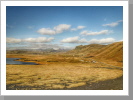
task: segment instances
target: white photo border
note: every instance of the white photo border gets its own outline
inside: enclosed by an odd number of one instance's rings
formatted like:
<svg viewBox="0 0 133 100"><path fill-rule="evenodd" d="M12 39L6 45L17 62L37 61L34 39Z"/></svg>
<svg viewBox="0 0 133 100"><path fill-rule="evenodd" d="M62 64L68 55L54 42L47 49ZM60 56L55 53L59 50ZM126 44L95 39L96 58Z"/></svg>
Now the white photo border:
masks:
<svg viewBox="0 0 133 100"><path fill-rule="evenodd" d="M128 84L129 80L128 79L128 58L128 1L1 1L1 95L38 95L42 96L43 95L76 95L80 96L80 95L84 96L97 95L118 95L127 96L128 94ZM123 6L123 62L123 90L6 90L6 6Z"/></svg>

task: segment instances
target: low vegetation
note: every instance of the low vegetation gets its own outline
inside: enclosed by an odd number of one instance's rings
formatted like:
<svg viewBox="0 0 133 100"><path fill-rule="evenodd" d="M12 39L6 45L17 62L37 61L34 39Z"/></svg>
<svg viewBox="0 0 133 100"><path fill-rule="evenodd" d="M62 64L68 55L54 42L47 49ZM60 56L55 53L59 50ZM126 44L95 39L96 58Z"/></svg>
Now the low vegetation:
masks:
<svg viewBox="0 0 133 100"><path fill-rule="evenodd" d="M123 63L116 60L112 59L109 57L111 54L108 55L107 60L103 59L98 59L99 57L97 56L107 55L105 54L109 52L109 50L105 52L100 52L98 48L102 48L100 49L103 50L107 48L111 50L112 54L114 54L113 57L115 57L114 55L121 57L122 53L112 53L115 52L121 51L123 50L119 50L115 47L118 47L119 49L123 49L119 47L113 45L111 46L114 46L114 50L110 48L111 45L104 46L98 45L91 45L91 49L92 48L98 47L96 49L89 51L88 47L86 45L86 48L82 47L77 47L74 52L74 50L66 53L52 53L42 54L22 53L24 52L18 53L7 53L7 58L22 58L18 61L33 62L34 62L40 65L6 65L6 81L7 89L10 90L50 90L61 89L65 90L66 89L71 89L75 87L78 87L86 85L89 87L90 86L94 83L96 83L100 81L104 81L118 78L122 76L123 75L122 66ZM95 54L94 57L90 57L89 53L93 53L92 52ZM86 55L83 55L80 51L81 49L82 53L84 51ZM112 87L111 89L117 89ZM123 89L121 88L116 88L119 89ZM116 51L115 48L117 49Z"/></svg>

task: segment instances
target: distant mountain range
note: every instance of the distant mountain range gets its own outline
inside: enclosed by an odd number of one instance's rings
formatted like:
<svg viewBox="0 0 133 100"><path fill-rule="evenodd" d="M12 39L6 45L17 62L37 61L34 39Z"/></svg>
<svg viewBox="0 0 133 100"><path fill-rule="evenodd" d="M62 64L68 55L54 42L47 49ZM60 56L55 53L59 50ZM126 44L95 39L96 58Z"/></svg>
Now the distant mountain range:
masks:
<svg viewBox="0 0 133 100"><path fill-rule="evenodd" d="M26 53L31 54L40 54L55 53L62 52L66 54L73 55L79 55L83 56L87 58L92 58L103 59L107 59L114 60L119 62L123 62L123 42L117 42L110 44L106 45L94 44L86 45L82 45L78 46L74 49L73 50L67 49L55 49L51 48L47 49L25 49L21 50L23 49L19 50L7 50L7 55L8 53L11 54L22 54Z"/></svg>
<svg viewBox="0 0 133 100"><path fill-rule="evenodd" d="M30 54L43 54L50 53L61 52L65 52L71 50L69 49L59 49L50 48L46 49L20 49L10 50L6 50L7 52L7 54L21 54L25 53Z"/></svg>

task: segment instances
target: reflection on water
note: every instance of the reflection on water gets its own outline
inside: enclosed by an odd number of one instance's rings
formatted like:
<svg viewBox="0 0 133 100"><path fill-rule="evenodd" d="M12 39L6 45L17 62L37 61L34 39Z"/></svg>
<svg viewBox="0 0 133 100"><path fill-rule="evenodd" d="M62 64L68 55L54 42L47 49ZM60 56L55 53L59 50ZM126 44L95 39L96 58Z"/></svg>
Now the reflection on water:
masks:
<svg viewBox="0 0 133 100"><path fill-rule="evenodd" d="M38 65L36 63L32 62L28 62L16 61L14 61L21 58L6 58L6 64L14 64L27 65Z"/></svg>

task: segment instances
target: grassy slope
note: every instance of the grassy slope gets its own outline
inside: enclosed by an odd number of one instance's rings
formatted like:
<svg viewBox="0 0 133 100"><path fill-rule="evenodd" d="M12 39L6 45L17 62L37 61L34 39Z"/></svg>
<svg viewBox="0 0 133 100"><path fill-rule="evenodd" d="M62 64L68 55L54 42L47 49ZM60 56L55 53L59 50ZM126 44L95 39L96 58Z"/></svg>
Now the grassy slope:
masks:
<svg viewBox="0 0 133 100"><path fill-rule="evenodd" d="M111 44L104 47L93 54L94 56L95 54L95 58L98 58L103 59L101 58L105 59L108 59L120 62L124 61L123 60L123 42L118 42Z"/></svg>
<svg viewBox="0 0 133 100"><path fill-rule="evenodd" d="M111 60L119 62L122 62L123 60L123 42L117 42L107 45L92 44L83 46L81 45L82 46L78 46L73 50L72 50L67 53L74 54L82 54L86 56L87 57L91 57L101 59Z"/></svg>
<svg viewBox="0 0 133 100"><path fill-rule="evenodd" d="M104 45L95 44L91 44L89 45L83 45L85 46L81 45L76 47L75 49L68 52L70 54L77 54L86 55L86 54L95 52L100 49L106 46Z"/></svg>
<svg viewBox="0 0 133 100"><path fill-rule="evenodd" d="M103 62L107 64L108 64L121 67L123 66L123 42L117 42L107 45L92 44L83 46L84 45L77 46L75 49L68 52L66 53L68 54L79 55L86 58L87 59L93 59L93 60L95 59L96 61Z"/></svg>

